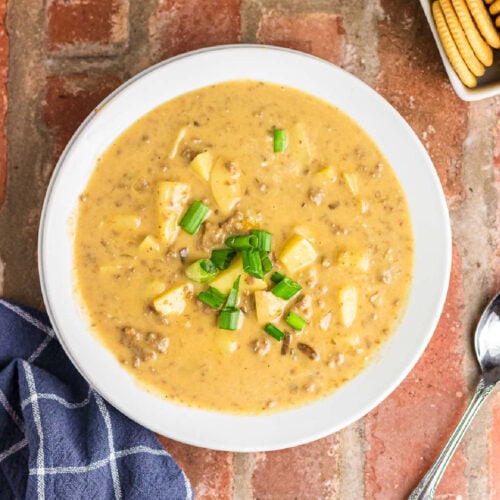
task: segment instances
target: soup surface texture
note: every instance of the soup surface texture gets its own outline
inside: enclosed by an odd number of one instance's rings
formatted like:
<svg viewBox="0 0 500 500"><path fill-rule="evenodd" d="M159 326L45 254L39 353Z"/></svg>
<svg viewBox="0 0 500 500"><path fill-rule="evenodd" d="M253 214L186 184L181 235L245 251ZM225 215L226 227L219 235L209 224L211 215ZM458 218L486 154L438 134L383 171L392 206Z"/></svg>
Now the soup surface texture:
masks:
<svg viewBox="0 0 500 500"><path fill-rule="evenodd" d="M394 329L403 311L411 282L413 247L411 224L404 194L389 164L368 135L345 114L321 100L291 88L259 82L237 81L214 85L178 97L148 113L117 138L100 159L79 203L75 248L77 286L94 332L136 379L162 397L191 406L237 413L256 413L285 409L324 397L359 373ZM226 238L243 235L252 237L229 241L236 249L226 247ZM186 221L193 222L193 235L181 227Z"/></svg>

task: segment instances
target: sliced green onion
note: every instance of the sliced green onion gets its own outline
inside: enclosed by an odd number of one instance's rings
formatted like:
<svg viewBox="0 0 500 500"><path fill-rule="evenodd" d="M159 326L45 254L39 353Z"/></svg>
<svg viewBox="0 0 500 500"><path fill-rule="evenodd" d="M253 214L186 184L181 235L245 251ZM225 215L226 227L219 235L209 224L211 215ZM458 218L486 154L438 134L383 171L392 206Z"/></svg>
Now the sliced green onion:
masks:
<svg viewBox="0 0 500 500"><path fill-rule="evenodd" d="M217 274L218 270L210 259L199 259L186 267L185 272L187 277L193 281L199 283L204 283L208 281Z"/></svg>
<svg viewBox="0 0 500 500"><path fill-rule="evenodd" d="M284 338L285 334L285 333L271 323L268 323L264 328L265 332L277 340L280 341Z"/></svg>
<svg viewBox="0 0 500 500"><path fill-rule="evenodd" d="M272 262L269 257L269 252L268 252L261 250L259 252L263 273L265 274L269 273L272 269L273 265Z"/></svg>
<svg viewBox="0 0 500 500"><path fill-rule="evenodd" d="M254 235L238 235L236 236L232 236L226 239L225 244L226 246L235 250L242 250L256 247L258 242L258 238Z"/></svg>
<svg viewBox="0 0 500 500"><path fill-rule="evenodd" d="M242 251L242 256L243 268L246 273L252 276L257 278L262 279L264 276L260 254L258 249L247 249Z"/></svg>
<svg viewBox="0 0 500 500"><path fill-rule="evenodd" d="M284 279L285 277L286 276L278 272L276 272L272 274L271 279L274 283L278 283Z"/></svg>
<svg viewBox="0 0 500 500"><path fill-rule="evenodd" d="M209 213L210 211L209 207L200 201L195 200L190 206L182 218L179 224L184 230L190 234L194 234L198 230L202 223Z"/></svg>
<svg viewBox="0 0 500 500"><path fill-rule="evenodd" d="M281 129L275 129L274 132L274 152L279 152L281 153L285 151L287 146L287 134L285 130Z"/></svg>
<svg viewBox="0 0 500 500"><path fill-rule="evenodd" d="M251 234L257 237L259 242L255 245L259 250L263 250L267 252L271 251L272 235L270 232L263 230L251 230Z"/></svg>
<svg viewBox="0 0 500 500"><path fill-rule="evenodd" d="M237 306L239 290L239 285L241 276L240 274L233 284L231 289L228 295L227 300L224 306L224 309L229 309L234 308Z"/></svg>
<svg viewBox="0 0 500 500"><path fill-rule="evenodd" d="M292 327L294 329L298 331L302 331L304 328L306 324L306 320L299 315L292 311L290 311L286 319L286 323Z"/></svg>
<svg viewBox="0 0 500 500"><path fill-rule="evenodd" d="M223 270L227 268L230 264L234 257L235 257L236 253L233 249L214 249L211 253L210 259L213 263L219 270Z"/></svg>
<svg viewBox="0 0 500 500"><path fill-rule="evenodd" d="M287 300L291 298L298 293L299 293L302 288L300 284L288 277L285 277L270 290L276 296L283 299Z"/></svg>
<svg viewBox="0 0 500 500"><path fill-rule="evenodd" d="M208 287L207 291L203 291L198 294L198 299L209 306L214 309L219 309L224 303L226 299L226 295L225 295L218 290L213 287Z"/></svg>
<svg viewBox="0 0 500 500"><path fill-rule="evenodd" d="M239 321L240 310L235 308L229 308L222 310L219 316L219 328L227 330L237 330Z"/></svg>

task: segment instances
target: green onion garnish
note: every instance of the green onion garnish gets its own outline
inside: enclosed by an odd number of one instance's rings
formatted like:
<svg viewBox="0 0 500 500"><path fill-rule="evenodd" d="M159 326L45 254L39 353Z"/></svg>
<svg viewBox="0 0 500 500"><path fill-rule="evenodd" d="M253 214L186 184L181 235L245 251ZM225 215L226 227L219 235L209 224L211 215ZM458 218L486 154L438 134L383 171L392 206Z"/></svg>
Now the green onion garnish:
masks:
<svg viewBox="0 0 500 500"><path fill-rule="evenodd" d="M286 323L296 330L301 332L304 328L306 324L306 320L299 315L292 311L290 311L286 319Z"/></svg>
<svg viewBox="0 0 500 500"><path fill-rule="evenodd" d="M242 251L242 256L243 268L246 273L257 278L262 279L264 276L260 254L258 250L254 248L252 249L247 249Z"/></svg>
<svg viewBox="0 0 500 500"><path fill-rule="evenodd" d="M273 266L272 262L269 257L269 252L268 252L261 250L259 252L263 273L266 274L271 271Z"/></svg>
<svg viewBox="0 0 500 500"><path fill-rule="evenodd" d="M240 274L236 280L235 280L229 293L223 310L235 308L237 306L239 290L239 285L241 276Z"/></svg>
<svg viewBox="0 0 500 500"><path fill-rule="evenodd" d="M273 143L274 148L274 152L278 152L281 153L285 151L287 146L287 134L285 130L281 129L275 129L274 132L274 145Z"/></svg>
<svg viewBox="0 0 500 500"><path fill-rule="evenodd" d="M208 281L217 274L218 270L210 259L199 259L186 267L185 272L187 277L193 281L199 283L204 283Z"/></svg>
<svg viewBox="0 0 500 500"><path fill-rule="evenodd" d="M240 310L235 308L230 308L222 310L219 316L219 328L227 330L235 330L238 328L238 324L239 320Z"/></svg>
<svg viewBox="0 0 500 500"><path fill-rule="evenodd" d="M182 218L179 224L184 230L190 234L194 234L199 228L204 220L207 216L210 211L209 207L200 201L195 200L190 206Z"/></svg>
<svg viewBox="0 0 500 500"><path fill-rule="evenodd" d="M291 298L298 293L299 293L302 288L300 284L288 277L285 277L270 290L276 296L283 299L287 300Z"/></svg>
<svg viewBox="0 0 500 500"><path fill-rule="evenodd" d="M256 247L258 242L258 238L254 235L238 235L236 236L232 236L226 239L225 244L226 246L235 250L242 250Z"/></svg>
<svg viewBox="0 0 500 500"><path fill-rule="evenodd" d="M271 323L268 323L264 328L265 332L277 340L280 341L284 338L285 334L285 333Z"/></svg>
<svg viewBox="0 0 500 500"><path fill-rule="evenodd" d="M263 250L267 252L271 251L272 236L270 232L263 230L251 230L251 234L257 237L259 242L255 245L259 250Z"/></svg>
<svg viewBox="0 0 500 500"><path fill-rule="evenodd" d="M272 274L271 279L274 283L278 283L284 279L285 277L286 276L278 272L276 272Z"/></svg>
<svg viewBox="0 0 500 500"><path fill-rule="evenodd" d="M213 287L208 287L207 291L203 291L198 294L198 299L209 306L214 309L219 309L224 303L226 299L226 295L225 295L218 290Z"/></svg>
<svg viewBox="0 0 500 500"><path fill-rule="evenodd" d="M233 249L214 249L211 253L210 259L213 263L219 270L223 270L227 268L230 264L234 257L235 257L236 253Z"/></svg>

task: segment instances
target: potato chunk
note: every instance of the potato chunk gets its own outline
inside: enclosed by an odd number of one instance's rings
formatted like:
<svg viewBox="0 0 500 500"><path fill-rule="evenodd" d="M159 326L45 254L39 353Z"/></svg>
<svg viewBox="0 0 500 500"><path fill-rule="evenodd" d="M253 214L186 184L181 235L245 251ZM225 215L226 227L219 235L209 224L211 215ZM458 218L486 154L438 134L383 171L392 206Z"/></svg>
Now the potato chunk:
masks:
<svg viewBox="0 0 500 500"><path fill-rule="evenodd" d="M349 173L343 172L343 176L347 185L354 196L357 196L359 193L359 187L358 178L356 174L354 173Z"/></svg>
<svg viewBox="0 0 500 500"><path fill-rule="evenodd" d="M174 159L177 154L178 150L179 147L181 143L186 135L187 131L187 127L182 127L179 131L173 144L169 155L169 159Z"/></svg>
<svg viewBox="0 0 500 500"><path fill-rule="evenodd" d="M157 211L159 234L160 239L163 243L170 244L175 240L179 229L178 225L178 221L182 213L189 198L190 190L189 185L177 182L165 181L158 183L156 191L157 197Z"/></svg>
<svg viewBox="0 0 500 500"><path fill-rule="evenodd" d="M251 291L267 289L267 285L265 281L248 275L244 270L241 255L237 255L231 263L229 267L217 274L217 276L208 284L226 295L228 293L237 277L241 275L240 286L240 290L244 291L246 290Z"/></svg>
<svg viewBox="0 0 500 500"><path fill-rule="evenodd" d="M208 151L199 154L192 160L190 164L190 168L202 178L206 181L209 181L211 172L213 165L214 160L212 154Z"/></svg>
<svg viewBox="0 0 500 500"><path fill-rule="evenodd" d="M316 259L317 254L314 248L308 240L302 236L295 234L287 241L279 257L280 262L283 264L290 273L295 273L308 266Z"/></svg>
<svg viewBox="0 0 500 500"><path fill-rule="evenodd" d="M148 234L140 244L139 246L139 250L144 253L155 253L160 251L160 245L158 241L153 236L149 235Z"/></svg>
<svg viewBox="0 0 500 500"><path fill-rule="evenodd" d="M217 158L213 166L210 177L210 183L212 194L218 206L222 212L226 214L230 212L240 200L241 196L241 185L240 180L241 172L234 162L227 161L222 158Z"/></svg>
<svg viewBox="0 0 500 500"><path fill-rule="evenodd" d="M353 323L356 317L357 313L357 292L356 287L352 285L348 285L340 289L338 297L342 322L345 327L350 327Z"/></svg>
<svg viewBox="0 0 500 500"><path fill-rule="evenodd" d="M160 295L153 300L153 308L159 313L163 315L182 314L186 306L186 297L193 292L193 285L189 283L184 283L171 288Z"/></svg>
<svg viewBox="0 0 500 500"><path fill-rule="evenodd" d="M124 215L117 215L111 216L105 219L104 225L109 226L116 230L120 231L124 231L133 230L139 228L141 224L141 218L137 215L129 214Z"/></svg>
<svg viewBox="0 0 500 500"><path fill-rule="evenodd" d="M314 179L315 179L324 184L336 182L337 178L337 173L334 167L332 166L327 166L317 171L314 175Z"/></svg>
<svg viewBox="0 0 500 500"><path fill-rule="evenodd" d="M337 257L337 263L344 267L353 269L364 272L368 272L370 265L370 259L368 253L365 251L340 251Z"/></svg>
<svg viewBox="0 0 500 500"><path fill-rule="evenodd" d="M256 313L258 322L263 325L278 320L282 315L285 309L287 302L284 300L276 296L272 292L266 291L256 291L254 295L255 299Z"/></svg>

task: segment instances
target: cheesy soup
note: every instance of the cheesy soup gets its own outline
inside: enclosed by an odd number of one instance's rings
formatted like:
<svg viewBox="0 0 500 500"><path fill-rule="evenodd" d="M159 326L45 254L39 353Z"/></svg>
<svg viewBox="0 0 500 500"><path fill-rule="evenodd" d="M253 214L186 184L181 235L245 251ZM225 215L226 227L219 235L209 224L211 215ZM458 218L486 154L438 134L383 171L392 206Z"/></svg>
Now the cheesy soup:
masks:
<svg viewBox="0 0 500 500"><path fill-rule="evenodd" d="M287 87L252 81L219 83L178 97L145 115L121 135L100 158L79 205L75 249L77 285L94 332L136 380L166 399L201 408L252 414L291 408L325 396L361 372L394 329L405 305L411 280L413 251L411 224L404 194L389 164L368 135L341 111L312 96Z"/></svg>

